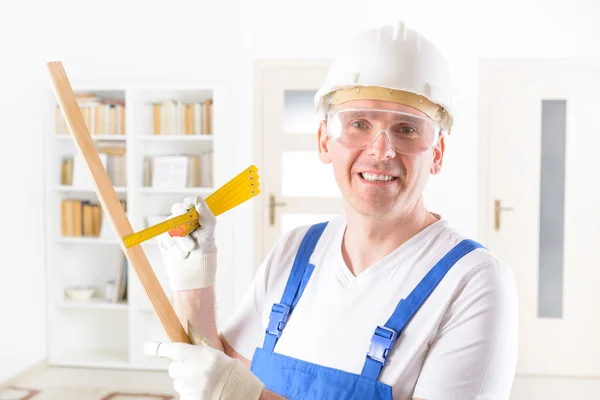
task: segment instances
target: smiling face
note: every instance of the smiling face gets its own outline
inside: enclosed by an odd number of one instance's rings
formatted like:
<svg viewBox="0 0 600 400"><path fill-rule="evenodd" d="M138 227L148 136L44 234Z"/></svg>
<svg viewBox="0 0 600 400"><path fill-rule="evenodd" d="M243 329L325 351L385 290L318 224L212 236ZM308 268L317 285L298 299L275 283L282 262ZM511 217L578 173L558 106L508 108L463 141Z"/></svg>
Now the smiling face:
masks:
<svg viewBox="0 0 600 400"><path fill-rule="evenodd" d="M380 134L372 145L365 149L351 149L331 139L327 134L327 122L322 121L318 132L319 148L319 155L322 162L332 164L336 181L346 202L358 213L370 216L381 216L409 212L421 201L423 192L430 174L437 174L441 168L445 145L443 135L438 141L433 149L422 154L408 155L396 152L385 134ZM423 113L411 107L396 103L372 100L353 100L337 106L336 109L345 108L371 108L405 112L424 117Z"/></svg>

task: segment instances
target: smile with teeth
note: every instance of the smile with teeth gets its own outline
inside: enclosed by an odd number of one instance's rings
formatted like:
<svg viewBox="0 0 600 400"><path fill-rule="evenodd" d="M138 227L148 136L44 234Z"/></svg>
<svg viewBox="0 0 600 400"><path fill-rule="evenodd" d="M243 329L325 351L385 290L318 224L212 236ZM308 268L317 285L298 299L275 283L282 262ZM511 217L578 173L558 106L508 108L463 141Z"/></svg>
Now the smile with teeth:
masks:
<svg viewBox="0 0 600 400"><path fill-rule="evenodd" d="M385 175L378 175L364 172L359 174L364 179L368 181L391 181L396 179L396 177Z"/></svg>

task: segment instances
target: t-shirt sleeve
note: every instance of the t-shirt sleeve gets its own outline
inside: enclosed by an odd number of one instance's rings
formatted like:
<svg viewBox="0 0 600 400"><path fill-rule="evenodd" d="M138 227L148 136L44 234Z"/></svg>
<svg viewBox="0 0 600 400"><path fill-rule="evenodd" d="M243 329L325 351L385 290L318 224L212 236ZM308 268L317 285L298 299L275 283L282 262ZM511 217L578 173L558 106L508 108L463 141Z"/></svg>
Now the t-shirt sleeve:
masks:
<svg viewBox="0 0 600 400"><path fill-rule="evenodd" d="M425 399L468 399L505 400L509 399L516 366L518 347L518 304L516 286L512 272L504 265L496 260L488 260L473 271L468 277L441 322L439 330L430 348L416 385L413 397Z"/></svg>
<svg viewBox="0 0 600 400"><path fill-rule="evenodd" d="M274 282L283 282L282 280L287 278L285 268L295 252L296 241L301 237L306 229L298 228L282 236L273 247L259 268L252 282L243 297L239 305L221 329L221 333L230 346L237 352L249 360L253 358L255 349L262 346L265 334L265 328L263 318L268 302L269 309L278 294L273 292Z"/></svg>

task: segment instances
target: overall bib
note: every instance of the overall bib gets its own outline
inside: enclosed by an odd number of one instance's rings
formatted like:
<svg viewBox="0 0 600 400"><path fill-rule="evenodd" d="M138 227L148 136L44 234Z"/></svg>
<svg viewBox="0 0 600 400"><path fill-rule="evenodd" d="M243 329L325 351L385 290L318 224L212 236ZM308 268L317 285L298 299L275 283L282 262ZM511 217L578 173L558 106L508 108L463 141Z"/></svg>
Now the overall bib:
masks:
<svg viewBox="0 0 600 400"><path fill-rule="evenodd" d="M292 400L367 400L393 400L391 386L379 382L378 378L397 339L409 321L454 264L467 253L483 245L470 240L465 240L459 243L434 266L414 289L406 299L400 300L392 315L384 326L377 326L371 340L370 348L366 355L361 375L323 366L290 357L274 352L275 345L282 332L289 317L300 298L314 269L314 265L309 264L310 258L327 224L324 222L310 227L302 241L298 251L280 303L273 304L262 348L257 348L252 359L251 370L265 385L266 389Z"/></svg>

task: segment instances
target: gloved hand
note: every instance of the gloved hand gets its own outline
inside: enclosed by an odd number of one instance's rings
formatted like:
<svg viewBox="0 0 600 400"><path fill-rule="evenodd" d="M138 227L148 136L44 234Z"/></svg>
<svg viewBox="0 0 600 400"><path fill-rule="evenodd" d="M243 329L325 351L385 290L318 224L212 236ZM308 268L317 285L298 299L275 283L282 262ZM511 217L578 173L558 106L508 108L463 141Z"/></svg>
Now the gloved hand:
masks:
<svg viewBox="0 0 600 400"><path fill-rule="evenodd" d="M172 360L168 370L169 374L174 381L174 388L183 400L203 400L207 399L224 400L258 400L265 385L237 359L231 358L219 350L201 345L193 345L177 342L146 342L144 346L144 354L151 356L168 358Z"/></svg>
<svg viewBox="0 0 600 400"><path fill-rule="evenodd" d="M200 227L184 237L170 237L167 231L156 237L166 268L170 286L173 291L188 290L206 287L214 284L216 272L216 259L217 251L215 239L216 218L210 210L204 199L200 196L186 198L182 201L172 205L170 218L187 213L193 206L198 211Z"/></svg>

